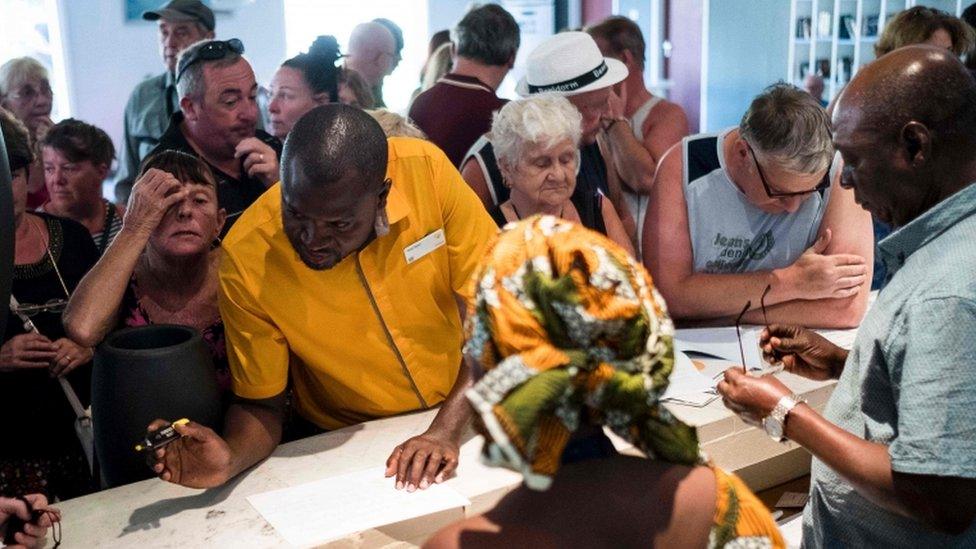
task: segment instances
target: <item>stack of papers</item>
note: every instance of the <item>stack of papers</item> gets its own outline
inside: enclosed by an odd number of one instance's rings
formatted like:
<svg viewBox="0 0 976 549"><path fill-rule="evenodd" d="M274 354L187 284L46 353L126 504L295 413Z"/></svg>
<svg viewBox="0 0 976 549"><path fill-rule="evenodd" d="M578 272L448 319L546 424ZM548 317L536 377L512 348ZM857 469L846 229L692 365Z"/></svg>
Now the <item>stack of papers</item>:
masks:
<svg viewBox="0 0 976 549"><path fill-rule="evenodd" d="M405 490L395 490L393 479L383 477L385 468L381 466L256 495L249 496L247 500L290 545L302 547L314 546L374 528L469 505L470 501L449 487L439 484L410 493Z"/></svg>

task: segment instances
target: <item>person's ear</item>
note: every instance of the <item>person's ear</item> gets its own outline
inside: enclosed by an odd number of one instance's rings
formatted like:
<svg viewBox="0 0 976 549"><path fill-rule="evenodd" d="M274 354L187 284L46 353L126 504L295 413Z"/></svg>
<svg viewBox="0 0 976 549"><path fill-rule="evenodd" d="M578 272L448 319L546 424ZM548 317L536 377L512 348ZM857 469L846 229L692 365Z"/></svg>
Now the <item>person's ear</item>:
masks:
<svg viewBox="0 0 976 549"><path fill-rule="evenodd" d="M219 241L219 236L226 222L227 216L226 209L220 208L217 213L217 221L214 238Z"/></svg>
<svg viewBox="0 0 976 549"><path fill-rule="evenodd" d="M634 56L630 50L626 49L621 51L621 60L629 69L636 68Z"/></svg>
<svg viewBox="0 0 976 549"><path fill-rule="evenodd" d="M377 209L381 211L385 211L386 205L390 190L392 186L392 181L389 179L385 179L382 184L380 191L378 192L377 205Z"/></svg>
<svg viewBox="0 0 976 549"><path fill-rule="evenodd" d="M181 111L184 113L184 117L188 120L195 121L199 118L195 102L190 97L186 96L185 97L181 97L179 102Z"/></svg>
<svg viewBox="0 0 976 549"><path fill-rule="evenodd" d="M906 156L907 163L914 169L918 169L925 165L931 158L932 148L932 143L930 131L925 125L915 121L911 121L902 128L899 136L900 145Z"/></svg>
<svg viewBox="0 0 976 549"><path fill-rule="evenodd" d="M328 92L320 92L312 95L312 100L318 105L322 105L330 103L330 96Z"/></svg>
<svg viewBox="0 0 976 549"><path fill-rule="evenodd" d="M109 171L109 164L99 164L95 166L96 172L98 175L100 180L103 181L106 179Z"/></svg>
<svg viewBox="0 0 976 549"><path fill-rule="evenodd" d="M513 69L514 68L515 60L516 62L517 51L513 52L508 61L507 65L509 70Z"/></svg>

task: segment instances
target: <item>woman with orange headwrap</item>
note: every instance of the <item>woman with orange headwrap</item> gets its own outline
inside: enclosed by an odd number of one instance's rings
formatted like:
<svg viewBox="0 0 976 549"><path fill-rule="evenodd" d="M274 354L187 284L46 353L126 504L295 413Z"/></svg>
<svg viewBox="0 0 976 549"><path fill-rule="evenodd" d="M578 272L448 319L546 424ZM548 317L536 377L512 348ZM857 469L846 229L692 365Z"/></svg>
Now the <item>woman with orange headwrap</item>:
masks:
<svg viewBox="0 0 976 549"><path fill-rule="evenodd" d="M624 250L603 236L572 223L550 216L536 216L508 227L497 239L472 281L475 297L468 311L466 359L475 362L484 375L467 394L486 439L482 460L521 472L526 486L507 495L492 511L447 527L428 542L431 547L528 545L561 546L783 547L783 540L767 510L739 479L703 461L694 429L677 420L659 403L673 366L673 325L647 273ZM605 426L644 453L647 459L618 455L602 433Z"/></svg>

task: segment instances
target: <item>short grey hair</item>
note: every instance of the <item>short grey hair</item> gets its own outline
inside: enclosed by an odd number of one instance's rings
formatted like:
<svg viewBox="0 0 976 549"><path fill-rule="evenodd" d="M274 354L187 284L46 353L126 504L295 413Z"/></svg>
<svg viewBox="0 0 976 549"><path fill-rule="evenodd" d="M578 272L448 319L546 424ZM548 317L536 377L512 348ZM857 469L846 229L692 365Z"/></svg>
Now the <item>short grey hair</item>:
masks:
<svg viewBox="0 0 976 549"><path fill-rule="evenodd" d="M33 58L24 56L26 57L14 58L0 66L0 98L4 97L13 91L13 89L30 79L35 78L43 80L49 80L47 69L40 62Z"/></svg>
<svg viewBox="0 0 976 549"><path fill-rule="evenodd" d="M816 174L830 167L834 154L829 118L822 106L808 93L792 85L780 82L767 88L753 100L740 123L739 128L742 138L753 148L757 155L768 158L788 171L799 174Z"/></svg>
<svg viewBox="0 0 976 549"><path fill-rule="evenodd" d="M548 94L543 94L509 102L494 114L492 126L489 135L498 164L510 167L515 166L523 154L527 145L538 144L552 146L567 138L578 147L582 133L582 116L569 100L564 97Z"/></svg>
<svg viewBox="0 0 976 549"><path fill-rule="evenodd" d="M509 63L516 54L520 44L520 29L513 16L498 4L488 4L475 7L466 13L453 30L452 39L457 45L457 55L488 65L499 66Z"/></svg>
<svg viewBox="0 0 976 549"><path fill-rule="evenodd" d="M176 85L179 97L201 98L205 93L206 89L204 75L204 69L206 65L222 68L231 66L241 59L242 55L228 49L223 58L215 60L199 59L191 65L180 75ZM219 41L215 39L205 39L194 43L181 52L177 62L177 67L180 67L180 62L209 43Z"/></svg>

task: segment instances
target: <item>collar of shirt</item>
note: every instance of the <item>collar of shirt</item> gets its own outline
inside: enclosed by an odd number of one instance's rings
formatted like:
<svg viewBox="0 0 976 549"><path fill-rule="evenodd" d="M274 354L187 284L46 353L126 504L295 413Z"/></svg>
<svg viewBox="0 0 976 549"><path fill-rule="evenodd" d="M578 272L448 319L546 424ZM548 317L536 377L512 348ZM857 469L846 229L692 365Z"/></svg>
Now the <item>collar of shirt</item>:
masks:
<svg viewBox="0 0 976 549"><path fill-rule="evenodd" d="M408 203L397 186L392 184L387 199L386 212L388 224L392 225L407 217L409 210Z"/></svg>
<svg viewBox="0 0 976 549"><path fill-rule="evenodd" d="M469 89L481 90L494 95L495 91L475 77L453 73L449 73L438 80L439 83L443 83Z"/></svg>
<svg viewBox="0 0 976 549"><path fill-rule="evenodd" d="M960 221L976 213L976 184L971 183L966 187L939 203L914 220L895 231L878 243L879 251L888 271L889 279L904 265L908 257Z"/></svg>

